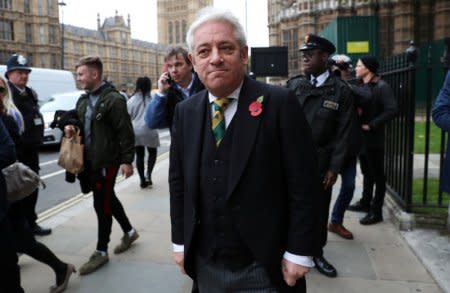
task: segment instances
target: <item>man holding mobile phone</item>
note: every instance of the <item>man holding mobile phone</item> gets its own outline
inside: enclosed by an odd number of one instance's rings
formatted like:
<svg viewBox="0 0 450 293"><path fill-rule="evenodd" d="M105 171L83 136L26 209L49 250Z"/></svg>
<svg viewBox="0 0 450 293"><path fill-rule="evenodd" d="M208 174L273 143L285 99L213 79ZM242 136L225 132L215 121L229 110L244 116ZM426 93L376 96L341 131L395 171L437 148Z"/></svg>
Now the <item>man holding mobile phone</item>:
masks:
<svg viewBox="0 0 450 293"><path fill-rule="evenodd" d="M144 118L147 126L150 128L163 128L167 127L171 128L175 107L177 103L191 96L204 89L204 87L197 75L193 70L193 66L188 58L188 54L187 50L181 47L171 47L165 57L165 63L163 68L163 72L158 80L158 93L155 94L152 100L146 109Z"/></svg>

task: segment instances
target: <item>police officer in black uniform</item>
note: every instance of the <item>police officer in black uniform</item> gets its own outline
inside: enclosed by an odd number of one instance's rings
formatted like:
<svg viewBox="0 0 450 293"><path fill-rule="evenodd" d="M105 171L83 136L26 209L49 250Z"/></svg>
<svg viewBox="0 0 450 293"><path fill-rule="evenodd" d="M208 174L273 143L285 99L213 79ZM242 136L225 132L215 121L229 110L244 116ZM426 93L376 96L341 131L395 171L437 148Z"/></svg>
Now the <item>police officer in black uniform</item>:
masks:
<svg viewBox="0 0 450 293"><path fill-rule="evenodd" d="M328 57L335 52L335 46L326 39L309 33L305 38L305 44L301 47L303 67L305 75L296 76L288 81L287 86L294 91L302 106L312 130L313 137L317 150L320 174L322 179L322 186L319 193L321 205L318 216L317 235L317 251L313 257L315 265L319 272L329 277L337 277L337 270L323 257L323 249L327 241L327 227L332 188L338 174L341 170L346 159L354 114L354 103L350 88L344 82L329 71L328 64Z"/></svg>
<svg viewBox="0 0 450 293"><path fill-rule="evenodd" d="M44 123L42 115L39 110L37 95L31 88L27 87L28 79L31 70L28 65L27 60L24 56L17 54L13 54L7 62L7 69L5 76L8 80L8 84L11 89L13 101L23 116L24 124L24 131L21 137L21 144L17 151L18 160L28 166L37 173L39 172L39 147L42 143L43 139ZM38 195L38 188L30 195L22 200L21 204L27 220L35 235L47 235L51 233L51 229L41 227L36 223L37 215L35 211Z"/></svg>

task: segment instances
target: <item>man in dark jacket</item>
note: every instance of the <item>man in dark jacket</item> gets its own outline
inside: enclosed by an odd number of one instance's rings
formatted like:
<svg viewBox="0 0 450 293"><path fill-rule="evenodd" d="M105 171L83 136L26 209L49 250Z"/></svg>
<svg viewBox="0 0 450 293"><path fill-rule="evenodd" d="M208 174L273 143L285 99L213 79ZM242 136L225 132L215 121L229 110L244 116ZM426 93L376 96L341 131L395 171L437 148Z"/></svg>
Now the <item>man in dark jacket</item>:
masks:
<svg viewBox="0 0 450 293"><path fill-rule="evenodd" d="M354 99L355 108L354 119L352 126L351 137L348 143L348 153L343 167L340 172L341 178L341 186L332 211L330 222L328 225L328 230L346 239L353 239L353 233L345 228L343 224L345 212L349 205L353 197L355 186L355 182L357 161L362 145L362 131L359 117L362 115L362 106L370 100L371 96L370 90L365 90L355 84L352 74L352 60L346 55L333 55L331 63L331 69L334 74L340 76L343 81L347 83L351 89Z"/></svg>
<svg viewBox="0 0 450 293"><path fill-rule="evenodd" d="M134 157L134 134L130 118L127 109L126 102L118 91L109 84L102 81L103 66L100 58L88 56L80 59L76 67L76 73L78 84L88 92L82 95L75 106L79 121L71 121L64 127L66 136L73 136L75 124L84 129L83 138L85 147L84 172L88 175L83 177L90 179L89 184L93 192L94 206L98 221L98 237L97 248L88 261L80 269L80 275L88 274L96 270L109 261L107 251L110 238L113 217L118 221L124 233L121 243L114 248L114 253L121 253L128 249L139 236L136 230L132 227L121 203L114 192L114 186L119 168L126 179L133 174L132 164Z"/></svg>
<svg viewBox="0 0 450 293"><path fill-rule="evenodd" d="M144 117L146 124L149 128L163 128L167 127L171 128L175 107L177 103L191 96L204 89L203 85L194 71L191 62L188 57L188 53L183 47L174 47L169 49L165 57L165 64L163 72L158 81L158 93L156 93L147 108Z"/></svg>
<svg viewBox="0 0 450 293"><path fill-rule="evenodd" d="M377 75L379 64L376 58L372 56L364 56L359 59L356 65L356 77L362 80L363 84L362 87L368 87L372 93L372 97L369 103L364 104L361 118L362 122L363 138L363 147L360 159L361 169L364 176L362 199L355 204L348 207L349 210L367 212L367 215L360 220L361 225L370 225L383 221L382 210L386 188L386 181L384 171L384 160L385 124L396 116L397 108L397 102L391 87ZM376 186L375 195L373 195L374 184Z"/></svg>
<svg viewBox="0 0 450 293"><path fill-rule="evenodd" d="M31 88L27 87L28 79L31 70L28 66L27 59L21 55L13 54L7 62L7 70L5 74L12 92L13 101L23 116L25 130L21 138L22 143L17 154L18 160L26 165L38 174L39 171L39 147L42 143L44 127L43 118L39 110L37 95ZM51 233L51 229L41 227L36 223L37 217L35 209L38 198L38 188L32 194L21 201L22 207L28 222L35 235L47 235Z"/></svg>
<svg viewBox="0 0 450 293"><path fill-rule="evenodd" d="M311 127L314 141L317 149L320 173L323 185L318 195L320 203L319 216L317 231L317 248L313 259L319 272L329 277L336 277L338 271L323 257L323 249L327 241L327 228L332 189L338 174L343 167L348 151L348 142L350 138L354 112L354 101L349 87L339 78L330 73L328 69L328 57L335 51L335 47L329 40L310 34L305 37L305 45L299 49L302 53L303 69L306 74L295 77L288 81L287 87L295 91L297 97L303 107L308 122Z"/></svg>

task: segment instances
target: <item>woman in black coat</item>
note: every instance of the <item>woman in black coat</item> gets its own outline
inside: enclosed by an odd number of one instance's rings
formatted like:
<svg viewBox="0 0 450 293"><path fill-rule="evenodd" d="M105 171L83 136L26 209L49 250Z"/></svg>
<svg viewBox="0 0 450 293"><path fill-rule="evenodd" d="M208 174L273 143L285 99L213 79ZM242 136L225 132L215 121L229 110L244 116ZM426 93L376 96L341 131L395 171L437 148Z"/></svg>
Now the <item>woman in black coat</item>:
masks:
<svg viewBox="0 0 450 293"><path fill-rule="evenodd" d="M15 259L18 259L15 252L27 254L35 259L48 265L53 269L56 275L56 284L50 288L50 293L63 292L67 286L70 276L75 270L74 265L62 262L48 247L36 240L32 230L24 214L21 200L10 205L8 212L6 216L10 224L10 237L7 238L12 240L13 244ZM10 137L14 142L15 147L15 151L19 148L21 143L20 138L20 134L23 129L20 129L23 124L23 120L20 113L14 105L10 97L10 91L5 81L0 76L0 119ZM24 292L8 290L4 291L0 290L0 292ZM10 163L15 162L15 157Z"/></svg>

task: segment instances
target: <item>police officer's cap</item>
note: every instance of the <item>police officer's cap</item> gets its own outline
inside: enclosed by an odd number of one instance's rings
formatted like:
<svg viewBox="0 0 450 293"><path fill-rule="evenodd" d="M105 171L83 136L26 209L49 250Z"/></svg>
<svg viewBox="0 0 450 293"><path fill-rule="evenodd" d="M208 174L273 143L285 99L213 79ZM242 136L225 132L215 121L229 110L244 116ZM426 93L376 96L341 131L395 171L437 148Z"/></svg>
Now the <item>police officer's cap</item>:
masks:
<svg viewBox="0 0 450 293"><path fill-rule="evenodd" d="M320 49L330 54L334 53L336 49L334 45L328 40L322 37L312 34L307 34L304 39L304 45L298 50L303 51L316 49Z"/></svg>
<svg viewBox="0 0 450 293"><path fill-rule="evenodd" d="M30 72L31 72L31 68L28 65L27 59L22 55L17 54L13 54L8 60L6 66L7 66L7 70L5 73L5 77L8 78L7 74L12 71L17 70L24 70Z"/></svg>

